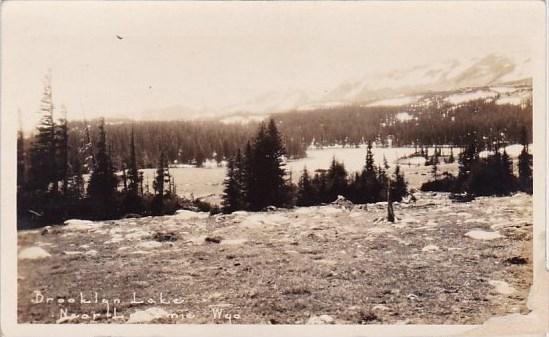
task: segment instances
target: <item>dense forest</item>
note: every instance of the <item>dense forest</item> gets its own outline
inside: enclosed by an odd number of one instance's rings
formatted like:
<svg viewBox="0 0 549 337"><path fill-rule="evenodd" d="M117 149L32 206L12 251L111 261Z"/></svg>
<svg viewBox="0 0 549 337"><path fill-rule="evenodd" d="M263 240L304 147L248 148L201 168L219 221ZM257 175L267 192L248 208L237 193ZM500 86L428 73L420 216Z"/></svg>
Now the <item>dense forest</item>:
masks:
<svg viewBox="0 0 549 337"><path fill-rule="evenodd" d="M380 145L402 146L444 144L464 147L467 143L466 134L473 132L480 136L482 146L489 149L496 143L520 143L520 131L524 126L531 135L532 107L530 103L522 106L512 105L500 105L482 100L478 100L459 105L437 102L427 105L413 105L406 107L368 107L352 106L297 112L278 113L271 116L277 124L287 156L291 158L301 158L305 156L307 147L311 145L322 147L333 145L354 146L365 143L369 139L374 139ZM208 159L214 160L219 164L236 154L254 134L260 123L238 124L227 124L217 121L107 121L105 127L109 137L109 146L113 154L113 164L120 169L130 148L129 138L132 128L135 135L137 164L139 168L156 167L157 158L160 151L165 153L168 164L192 164L200 166ZM83 155L85 148L97 140L99 120L68 122L68 157L73 159ZM398 114L405 112L409 118L405 120L398 119ZM88 171L92 164L85 162L84 171ZM30 140L26 138L25 142L28 146Z"/></svg>
<svg viewBox="0 0 549 337"><path fill-rule="evenodd" d="M447 175L438 180L437 166L439 159L436 152L426 163L433 166L433 181L426 183L422 189L427 190L466 192L477 195L503 195L520 190L532 193L532 159L526 148L531 141L532 105L500 105L480 99L459 106L440 103L406 107L408 119L399 119L402 108L390 107L348 107L276 114L271 117L268 123L226 124L216 121L139 122L94 120L69 122L65 110L54 111L51 87L47 82L41 102L41 120L31 138L24 138L22 130L18 132L17 161L18 210L20 219L39 224L55 222L72 216L94 219L117 218L131 213L137 216L170 214L183 206L214 212L219 211L219 207L196 200L186 200L178 197L175 183L169 172L169 166L175 164L193 164L199 166L209 159L229 162L222 210L226 212L242 209L257 211L273 206L280 207L305 206L330 202L342 195L356 204L383 201L400 201L407 193L406 182L397 165L395 172L387 172L388 165L375 167L371 150L374 141L382 145L415 145L422 154L424 145L445 144L466 148L459 159L460 173L458 177ZM332 145L355 146L367 143L364 170L349 176L344 165L334 159L330 167L310 174L305 169L297 185L289 181L284 166L285 158L303 157L309 145L322 147ZM491 150L507 144L520 142L525 146L519 162L519 177L514 177L509 156L497 153L487 159L479 159L480 150ZM152 193L144 188L142 167L157 167Z"/></svg>

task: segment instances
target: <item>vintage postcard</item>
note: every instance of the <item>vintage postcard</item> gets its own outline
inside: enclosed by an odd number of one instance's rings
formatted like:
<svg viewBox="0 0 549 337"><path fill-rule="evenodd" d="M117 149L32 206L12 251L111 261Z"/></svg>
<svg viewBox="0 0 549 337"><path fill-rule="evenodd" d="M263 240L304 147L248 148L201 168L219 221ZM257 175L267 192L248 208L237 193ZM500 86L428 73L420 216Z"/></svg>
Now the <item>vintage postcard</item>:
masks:
<svg viewBox="0 0 549 337"><path fill-rule="evenodd" d="M450 336L545 336L549 326L546 257L546 8L541 1L194 2L190 1L9 1L1 3L1 330L4 335L169 336Z"/></svg>

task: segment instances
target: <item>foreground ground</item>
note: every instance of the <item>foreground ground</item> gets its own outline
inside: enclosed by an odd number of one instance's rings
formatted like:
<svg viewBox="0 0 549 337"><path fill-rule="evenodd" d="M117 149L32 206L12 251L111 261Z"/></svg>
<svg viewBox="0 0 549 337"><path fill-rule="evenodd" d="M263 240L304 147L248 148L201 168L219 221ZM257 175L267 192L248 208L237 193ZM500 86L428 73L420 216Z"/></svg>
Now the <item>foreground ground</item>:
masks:
<svg viewBox="0 0 549 337"><path fill-rule="evenodd" d="M532 280L532 198L524 194L498 198L479 198L470 203L452 203L445 194L417 193L417 203L395 205L396 223L385 222L385 204L347 207L334 205L259 213L239 212L211 217L206 214L184 211L174 216L152 217L102 222L69 221L69 225L19 232L18 297L18 322L75 322L248 323L283 324L321 323L352 324L478 324L493 316L527 312L526 299ZM118 317L106 317L116 308Z"/></svg>

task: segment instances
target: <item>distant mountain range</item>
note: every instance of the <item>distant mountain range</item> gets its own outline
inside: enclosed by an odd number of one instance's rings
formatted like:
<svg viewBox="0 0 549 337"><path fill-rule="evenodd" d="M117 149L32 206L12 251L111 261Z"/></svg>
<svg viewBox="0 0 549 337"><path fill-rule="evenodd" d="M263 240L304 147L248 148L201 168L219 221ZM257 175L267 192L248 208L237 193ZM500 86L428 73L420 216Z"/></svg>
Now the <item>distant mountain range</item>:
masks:
<svg viewBox="0 0 549 337"><path fill-rule="evenodd" d="M314 98L304 90L268 93L242 103L213 110L205 107L197 108L178 106L167 107L143 112L143 119L155 119L166 120L187 119L193 120L208 119L218 119L227 123L243 123L264 118L269 114L294 110L302 111L350 105L389 105L394 106L420 103L435 93L439 93L438 97L455 104L473 99L482 98L497 99L498 103L519 104L531 96L531 59L526 57L492 54L467 60L455 60L379 73L367 74L356 80L351 80L335 85L333 89Z"/></svg>

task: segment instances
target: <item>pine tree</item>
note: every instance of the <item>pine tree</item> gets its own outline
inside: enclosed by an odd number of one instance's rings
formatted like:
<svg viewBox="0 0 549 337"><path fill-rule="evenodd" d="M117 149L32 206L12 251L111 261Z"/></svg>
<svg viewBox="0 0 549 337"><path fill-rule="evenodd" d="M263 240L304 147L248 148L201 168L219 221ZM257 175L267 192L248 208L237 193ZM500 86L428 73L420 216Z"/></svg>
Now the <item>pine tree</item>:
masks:
<svg viewBox="0 0 549 337"><path fill-rule="evenodd" d="M317 199L315 194L315 190L307 169L306 167L305 167L301 176L298 182L297 200L296 203L299 206L309 206L313 205L317 203Z"/></svg>
<svg viewBox="0 0 549 337"><path fill-rule="evenodd" d="M134 132L133 127L131 132L130 147L130 154L128 166L128 181L129 179L128 188L128 193L133 194L131 195L137 196L139 187L140 180L139 173L137 166L136 153L134 136Z"/></svg>
<svg viewBox="0 0 549 337"><path fill-rule="evenodd" d="M437 161L434 161L432 166L431 171L433 178L436 181L438 178L438 165Z"/></svg>
<svg viewBox="0 0 549 337"><path fill-rule="evenodd" d="M26 155L24 141L23 131L19 128L17 135L17 184L18 192L26 188Z"/></svg>
<svg viewBox="0 0 549 337"><path fill-rule="evenodd" d="M393 203L390 192L391 190L391 180L387 179L386 191L387 209L387 221L391 222L395 222L395 218L394 214Z"/></svg>
<svg viewBox="0 0 549 337"><path fill-rule="evenodd" d="M521 190L532 195L533 191L533 175L532 164L533 158L531 154L529 154L528 147L528 143L527 132L524 126L521 132L521 141L523 148L518 158L519 183Z"/></svg>
<svg viewBox="0 0 549 337"><path fill-rule="evenodd" d="M327 196L328 196L327 177L326 170L320 169L315 171L315 174L312 180L313 187L316 195L315 203L326 203L330 201Z"/></svg>
<svg viewBox="0 0 549 337"><path fill-rule="evenodd" d="M143 211L143 201L139 190L141 177L137 168L136 151L135 149L134 132L132 127L130 142L130 151L128 163L124 167L123 173L124 175L124 184L125 188L124 207L125 212L134 213L139 213Z"/></svg>
<svg viewBox="0 0 549 337"><path fill-rule="evenodd" d="M106 134L104 120L102 119L99 126L99 138L96 146L97 150L95 164L88 186L88 197L99 207L98 211L98 215L103 216L112 216L114 209L114 195L117 189L118 181L114 173L111 159L107 150Z"/></svg>
<svg viewBox="0 0 549 337"><path fill-rule="evenodd" d="M72 168L72 175L69 183L70 189L69 193L73 199L79 200L85 197L86 192L85 189L85 182L83 178L83 169L81 163L77 155L77 157L73 159Z"/></svg>
<svg viewBox="0 0 549 337"><path fill-rule="evenodd" d="M69 192L69 172L70 170L68 156L69 152L69 148L67 113L66 108L62 105L61 111L62 115L56 128L56 147L58 155L56 157L59 161L58 165L56 165L58 169L57 180L62 182L62 191L64 196L68 196Z"/></svg>
<svg viewBox="0 0 549 337"><path fill-rule="evenodd" d="M248 160L250 165L248 173L247 200L250 210L257 211L271 205L279 207L284 207L289 205L291 201L291 197L289 191L289 187L286 182L283 158L285 151L278 131L275 123L272 118L267 127L262 123L256 136L251 151L251 156Z"/></svg>
<svg viewBox="0 0 549 337"><path fill-rule="evenodd" d="M30 153L30 160L29 183L30 187L34 190L46 192L50 190L50 183L52 186L51 191L57 192L58 188L56 161L55 125L54 121L53 112L54 108L52 98L51 81L49 75L45 79L44 91L41 103L41 112L42 116L39 124L37 127L37 133L34 137Z"/></svg>
<svg viewBox="0 0 549 337"><path fill-rule="evenodd" d="M379 201L380 195L382 191L382 186L378 178L378 173L374 165L374 160L372 152L372 143L369 139L367 147L366 163L361 175L361 187L364 189L361 191L362 197L360 201L366 203L371 203Z"/></svg>
<svg viewBox="0 0 549 337"><path fill-rule="evenodd" d="M235 211L240 209L241 205L239 202L242 196L241 194L242 192L240 188L238 180L239 180L238 175L239 173L235 166L235 159L231 158L228 162L227 167L227 175L225 179L224 185L225 185L222 204L222 211L225 213L231 213Z"/></svg>
<svg viewBox="0 0 549 337"><path fill-rule="evenodd" d="M507 195L508 194L516 191L516 179L513 172L513 163L511 159L507 153L505 148L501 157L501 185L502 189L501 194Z"/></svg>
<svg viewBox="0 0 549 337"><path fill-rule="evenodd" d="M395 179L394 183L392 184L391 195L391 200L398 202L402 201L402 198L408 194L407 188L407 184L405 180L404 175L400 170L400 166L396 165L394 173Z"/></svg>
<svg viewBox="0 0 549 337"><path fill-rule="evenodd" d="M253 152L252 147L250 142L248 141L245 148L244 155L239 163L236 164L240 166L239 170L240 172L240 182L242 190L243 208L245 209L249 209L251 202L251 191L255 183L255 172L251 169L253 169Z"/></svg>
<svg viewBox="0 0 549 337"><path fill-rule="evenodd" d="M164 184L166 171L165 166L165 157L163 152L161 152L156 173L155 179L153 182L153 189L155 190L155 194L159 196L163 196L165 192Z"/></svg>
<svg viewBox="0 0 549 337"><path fill-rule="evenodd" d="M450 150L450 154L447 162L450 163L454 163L455 161L454 155L453 152L453 147L451 147Z"/></svg>
<svg viewBox="0 0 549 337"><path fill-rule="evenodd" d="M347 195L348 190L347 173L343 164L338 162L333 158L331 165L326 174L327 182L328 193L327 197L330 202L336 200L339 195Z"/></svg>
<svg viewBox="0 0 549 337"><path fill-rule="evenodd" d="M155 196L153 199L153 203L151 208L153 215L162 215L164 212L164 205L165 187L164 183L167 176L165 156L163 151L162 153L161 151L155 178L153 182L153 188L155 191Z"/></svg>

